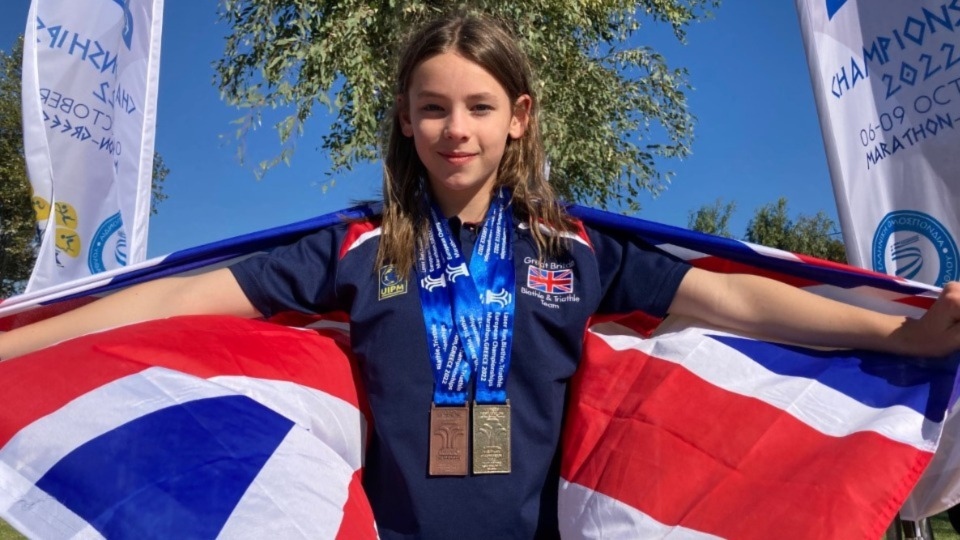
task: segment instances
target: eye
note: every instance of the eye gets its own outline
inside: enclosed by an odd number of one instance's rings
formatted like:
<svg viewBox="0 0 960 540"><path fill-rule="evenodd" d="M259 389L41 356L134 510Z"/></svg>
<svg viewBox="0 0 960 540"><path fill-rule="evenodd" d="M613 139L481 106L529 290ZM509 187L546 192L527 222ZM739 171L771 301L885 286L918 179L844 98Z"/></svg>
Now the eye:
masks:
<svg viewBox="0 0 960 540"><path fill-rule="evenodd" d="M444 109L440 105L433 103L426 103L420 107L420 110L427 112L440 112Z"/></svg>
<svg viewBox="0 0 960 540"><path fill-rule="evenodd" d="M483 115L493 111L494 110L494 106L490 104L486 103L480 103L471 107L471 111L477 114Z"/></svg>

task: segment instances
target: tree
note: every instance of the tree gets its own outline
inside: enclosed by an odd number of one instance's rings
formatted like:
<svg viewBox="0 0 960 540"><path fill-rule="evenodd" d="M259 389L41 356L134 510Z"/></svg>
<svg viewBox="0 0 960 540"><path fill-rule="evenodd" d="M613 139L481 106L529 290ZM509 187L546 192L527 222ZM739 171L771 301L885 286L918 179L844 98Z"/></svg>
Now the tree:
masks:
<svg viewBox="0 0 960 540"><path fill-rule="evenodd" d="M719 199L712 205L705 205L696 211L691 211L688 218L688 228L705 233L728 238L734 238L729 229L729 221L735 211L736 205L733 201L724 205Z"/></svg>
<svg viewBox="0 0 960 540"><path fill-rule="evenodd" d="M688 156L693 122L686 103L686 70L669 68L663 57L650 47L630 47L627 42L647 21L670 24L677 39L683 42L687 25L702 18L720 0L642 0L636 3L611 0L548 0L526 1L475 0L461 5L501 18L510 24L537 69L542 106L541 116L553 186L563 198L604 206L617 201L639 209L638 196L643 190L659 193L672 174L659 170L660 159ZM276 157L258 164L259 174L292 155L295 142L316 105L324 105L335 116L328 133L322 136L321 148L330 153L334 173L378 156L381 125L393 100L391 72L403 35L448 7L448 3L424 0L403 2L360 0L221 0L220 17L233 29L226 41L224 57L216 63L216 81L227 102L248 111L237 134L241 137L262 121L262 111L278 107L293 111L275 125L282 146Z"/></svg>
<svg viewBox="0 0 960 540"><path fill-rule="evenodd" d="M748 224L745 239L751 242L833 261L846 262L844 243L831 235L837 229L832 221L822 210L812 217L800 215L795 221L789 220L787 212L787 199L781 197L777 202L760 207Z"/></svg>
<svg viewBox="0 0 960 540"><path fill-rule="evenodd" d="M36 256L34 239L36 227L31 201L31 192L23 156L23 136L21 114L21 61L23 49L23 38L17 40L9 55L0 50L0 297L6 297L21 291L24 282L28 278Z"/></svg>
<svg viewBox="0 0 960 540"><path fill-rule="evenodd" d="M757 209L753 217L748 223L744 240L754 243L842 263L847 261L843 242L836 238L836 225L822 210L812 217L800 215L794 220L790 219L788 213L788 203L786 198L780 198L777 202L765 205ZM727 228L728 223L734 208L734 202L723 206L720 200L713 205L705 205L695 212L691 212L688 221L689 228L698 231L732 238Z"/></svg>
<svg viewBox="0 0 960 540"><path fill-rule="evenodd" d="M162 157L158 152L154 152L152 168L151 201L151 215L158 215L158 208L160 203L168 198L168 195L163 192L163 186L167 176L171 170L166 166Z"/></svg>
<svg viewBox="0 0 960 540"><path fill-rule="evenodd" d="M21 90L23 41L22 35L16 42L9 53L0 50L0 299L22 292L34 265L37 247L36 220L31 201L31 189L28 179L24 157ZM154 153L152 184L151 215L157 213L159 203L167 198L162 186L170 171L159 153Z"/></svg>

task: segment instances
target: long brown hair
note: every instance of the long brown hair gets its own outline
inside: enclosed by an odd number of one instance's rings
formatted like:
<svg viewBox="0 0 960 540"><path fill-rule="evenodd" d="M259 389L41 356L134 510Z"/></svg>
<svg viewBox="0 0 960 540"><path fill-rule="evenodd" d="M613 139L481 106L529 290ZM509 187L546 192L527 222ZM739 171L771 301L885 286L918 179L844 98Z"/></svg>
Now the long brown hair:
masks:
<svg viewBox="0 0 960 540"><path fill-rule="evenodd" d="M513 104L524 93L531 98L529 123L522 137L508 140L498 171L495 188L506 186L512 190L512 205L515 213L528 224L541 257L556 255L563 250L563 241L560 234L545 233L541 226L559 232L573 229L570 221L547 181L545 167L546 161L538 120L538 100L534 91L532 71L526 56L520 49L517 40L504 25L486 16L460 13L445 16L427 25L411 37L401 52L396 79L395 96L407 96L414 70L425 60L446 52L454 52L484 68L501 84ZM398 99L391 113L385 158L383 189L384 204L382 230L376 267L392 263L399 274L407 276L413 264L416 246L424 239L429 226L424 194L427 172L416 151L413 139L402 134L398 107L409 101Z"/></svg>

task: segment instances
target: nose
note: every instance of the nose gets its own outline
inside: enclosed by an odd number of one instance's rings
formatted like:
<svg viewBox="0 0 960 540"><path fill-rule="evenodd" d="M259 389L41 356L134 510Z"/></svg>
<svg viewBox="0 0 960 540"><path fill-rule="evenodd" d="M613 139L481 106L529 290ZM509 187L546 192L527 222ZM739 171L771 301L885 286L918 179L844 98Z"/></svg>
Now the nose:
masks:
<svg viewBox="0 0 960 540"><path fill-rule="evenodd" d="M447 138L457 140L466 139L468 136L467 124L468 120L466 112L455 108L447 117L444 129L444 134Z"/></svg>

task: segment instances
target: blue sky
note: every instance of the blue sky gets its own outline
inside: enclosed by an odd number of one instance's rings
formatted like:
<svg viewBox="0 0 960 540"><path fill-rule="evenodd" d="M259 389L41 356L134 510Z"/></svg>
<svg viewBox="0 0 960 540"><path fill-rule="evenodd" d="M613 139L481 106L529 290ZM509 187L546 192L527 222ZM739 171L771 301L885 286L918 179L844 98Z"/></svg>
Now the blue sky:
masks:
<svg viewBox="0 0 960 540"><path fill-rule="evenodd" d="M672 67L687 66L694 90L688 93L689 109L698 118L692 155L682 161L665 162L663 167L677 173L668 189L657 198L645 198L639 217L685 227L690 211L720 199L737 202L738 209L731 230L739 236L757 207L787 196L792 213L813 214L823 209L836 222L836 209L793 1L751 2L729 0L714 12L714 17L688 28L688 45L679 45L666 27L649 22L642 28L635 41L660 49ZM169 196L150 223L150 257L348 207L352 200L377 197L380 180L379 165L373 164L330 178L327 158L317 150L324 125L323 118L310 122L290 166L279 166L257 181L250 167L238 163L231 121L241 115L221 102L213 81L213 63L222 53L227 27L217 21L215 3L165 0L156 146L171 171L164 189ZM29 0L5 0L0 7L0 49L7 50L25 27ZM279 149L275 134L266 126L246 141L251 156L257 160Z"/></svg>

